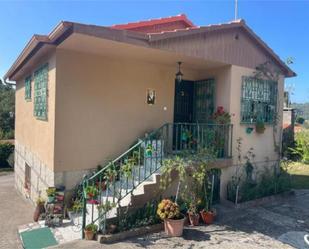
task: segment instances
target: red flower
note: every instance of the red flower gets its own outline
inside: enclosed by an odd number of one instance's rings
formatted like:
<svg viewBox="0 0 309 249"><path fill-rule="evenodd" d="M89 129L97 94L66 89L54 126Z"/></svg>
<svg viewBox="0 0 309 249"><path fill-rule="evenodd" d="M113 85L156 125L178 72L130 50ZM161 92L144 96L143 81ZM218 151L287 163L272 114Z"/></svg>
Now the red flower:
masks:
<svg viewBox="0 0 309 249"><path fill-rule="evenodd" d="M217 108L217 112L220 116L221 115L224 113L224 108L222 106L218 106Z"/></svg>
<svg viewBox="0 0 309 249"><path fill-rule="evenodd" d="M87 201L89 202L87 203L92 204L99 204L99 201L97 200L92 199Z"/></svg>

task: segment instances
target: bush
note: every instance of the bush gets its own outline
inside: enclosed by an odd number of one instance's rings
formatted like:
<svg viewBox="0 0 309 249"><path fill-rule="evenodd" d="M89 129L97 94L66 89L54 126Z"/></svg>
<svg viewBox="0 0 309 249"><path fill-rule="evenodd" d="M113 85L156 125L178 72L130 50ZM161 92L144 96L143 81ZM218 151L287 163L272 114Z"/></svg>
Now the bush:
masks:
<svg viewBox="0 0 309 249"><path fill-rule="evenodd" d="M300 124L304 124L305 120L303 117L297 117L296 119L296 123Z"/></svg>
<svg viewBox="0 0 309 249"><path fill-rule="evenodd" d="M283 167L281 167L278 173L275 169L273 173L267 169L261 174L258 181L253 181L247 178L240 181L239 186L238 199L238 203L239 203L256 199L273 195L278 194L290 190L291 186L290 177L289 175ZM228 200L235 202L236 196L237 186L231 181L228 185Z"/></svg>
<svg viewBox="0 0 309 249"><path fill-rule="evenodd" d="M297 132L295 135L295 148L290 148L293 154L297 155L302 162L308 164L309 164L309 132L308 130L304 130L304 131Z"/></svg>
<svg viewBox="0 0 309 249"><path fill-rule="evenodd" d="M14 130L9 130L5 132L0 128L0 140L14 139Z"/></svg>
<svg viewBox="0 0 309 249"><path fill-rule="evenodd" d="M287 158L291 160L296 160L297 158L295 154L293 154L290 148L294 148L295 144L294 137L294 131L292 126L283 129L282 140L282 156Z"/></svg>
<svg viewBox="0 0 309 249"><path fill-rule="evenodd" d="M140 227L145 226L152 225L160 223L160 219L157 214L157 207L160 201L155 200L151 200L153 201L148 202L142 207L137 209L132 212L128 210L125 211L120 213L120 218L118 221L117 228L117 232L126 231L131 229Z"/></svg>
<svg viewBox="0 0 309 249"><path fill-rule="evenodd" d="M0 143L0 168L10 167L8 160L10 156L14 151L14 145L10 143Z"/></svg>

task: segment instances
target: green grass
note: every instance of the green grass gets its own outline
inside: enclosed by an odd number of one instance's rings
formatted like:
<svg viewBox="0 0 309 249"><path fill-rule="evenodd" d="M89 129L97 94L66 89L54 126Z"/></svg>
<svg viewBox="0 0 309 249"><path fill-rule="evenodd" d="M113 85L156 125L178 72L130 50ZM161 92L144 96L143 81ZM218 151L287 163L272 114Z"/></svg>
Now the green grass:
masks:
<svg viewBox="0 0 309 249"><path fill-rule="evenodd" d="M293 162L295 163L291 163L288 168L288 172L291 176L291 180L292 188L299 189L309 189L309 165L298 162Z"/></svg>

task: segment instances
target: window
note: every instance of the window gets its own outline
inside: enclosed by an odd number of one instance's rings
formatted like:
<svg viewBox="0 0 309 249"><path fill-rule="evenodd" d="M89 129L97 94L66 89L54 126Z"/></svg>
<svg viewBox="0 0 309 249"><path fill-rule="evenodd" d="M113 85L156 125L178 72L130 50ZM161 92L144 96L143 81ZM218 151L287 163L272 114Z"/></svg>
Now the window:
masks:
<svg viewBox="0 0 309 249"><path fill-rule="evenodd" d="M242 89L241 112L241 123L255 123L258 119L266 123L273 123L275 118L277 103L277 82L269 80L258 79L256 78L243 76L242 81Z"/></svg>
<svg viewBox="0 0 309 249"><path fill-rule="evenodd" d="M25 167L25 178L24 187L25 189L28 193L30 196L31 186L31 169L30 167L26 162Z"/></svg>
<svg viewBox="0 0 309 249"><path fill-rule="evenodd" d="M31 76L28 76L25 80L25 100L31 100Z"/></svg>
<svg viewBox="0 0 309 249"><path fill-rule="evenodd" d="M37 70L34 74L34 116L35 116L39 119L46 120L47 118L47 95L48 75L48 63Z"/></svg>

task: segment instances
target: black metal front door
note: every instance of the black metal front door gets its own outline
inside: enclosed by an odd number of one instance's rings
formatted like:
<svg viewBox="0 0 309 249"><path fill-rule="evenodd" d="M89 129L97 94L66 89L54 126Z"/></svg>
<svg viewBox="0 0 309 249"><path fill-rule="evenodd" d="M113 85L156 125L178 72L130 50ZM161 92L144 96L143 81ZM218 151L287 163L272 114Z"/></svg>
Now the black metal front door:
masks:
<svg viewBox="0 0 309 249"><path fill-rule="evenodd" d="M194 86L194 82L192 81L188 81L184 80L180 82L180 83L176 81L175 84L175 92L174 113L174 123L189 123L193 122L193 102Z"/></svg>

